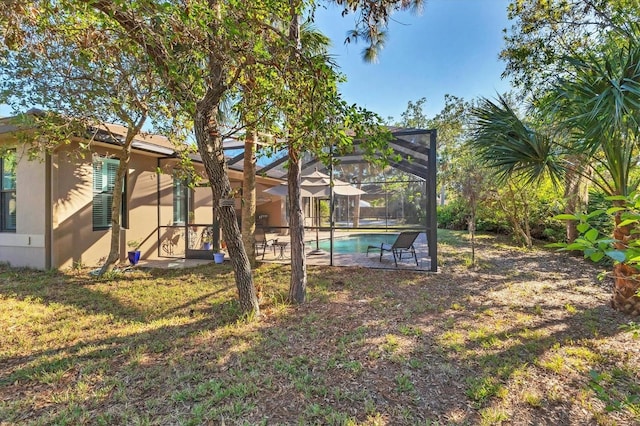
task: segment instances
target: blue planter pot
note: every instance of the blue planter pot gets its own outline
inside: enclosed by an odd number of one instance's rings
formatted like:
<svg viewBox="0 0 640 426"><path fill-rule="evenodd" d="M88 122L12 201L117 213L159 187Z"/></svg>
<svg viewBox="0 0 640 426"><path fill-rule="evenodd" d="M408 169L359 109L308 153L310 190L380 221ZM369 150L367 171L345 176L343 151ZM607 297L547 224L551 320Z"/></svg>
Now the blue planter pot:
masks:
<svg viewBox="0 0 640 426"><path fill-rule="evenodd" d="M218 264L222 264L224 261L224 253L214 253L214 262Z"/></svg>
<svg viewBox="0 0 640 426"><path fill-rule="evenodd" d="M129 251L128 254L128 258L129 262L133 265L135 265L139 262L141 254L142 253L138 250L134 251Z"/></svg>
<svg viewBox="0 0 640 426"><path fill-rule="evenodd" d="M210 242L206 242L204 243L203 244L203 249L206 250L211 250L211 244Z"/></svg>

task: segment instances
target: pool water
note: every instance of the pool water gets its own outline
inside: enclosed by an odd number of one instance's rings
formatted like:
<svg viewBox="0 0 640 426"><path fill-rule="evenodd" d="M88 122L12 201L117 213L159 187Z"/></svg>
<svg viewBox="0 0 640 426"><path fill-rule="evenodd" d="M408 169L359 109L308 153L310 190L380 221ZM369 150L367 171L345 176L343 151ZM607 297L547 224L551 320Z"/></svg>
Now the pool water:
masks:
<svg viewBox="0 0 640 426"><path fill-rule="evenodd" d="M346 237L342 237L334 238L334 242L333 249L334 253L342 254L355 253L366 253L367 249L369 245L379 247L382 243L393 244L399 234L387 233L384 234L357 234ZM330 251L330 240L319 240L319 248L326 251Z"/></svg>

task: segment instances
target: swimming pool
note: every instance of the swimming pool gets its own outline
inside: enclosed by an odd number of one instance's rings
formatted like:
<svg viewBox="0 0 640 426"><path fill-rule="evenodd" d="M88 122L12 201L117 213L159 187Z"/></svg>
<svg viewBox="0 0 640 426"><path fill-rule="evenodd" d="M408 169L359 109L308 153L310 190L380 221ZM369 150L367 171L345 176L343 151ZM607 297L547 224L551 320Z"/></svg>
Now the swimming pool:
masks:
<svg viewBox="0 0 640 426"><path fill-rule="evenodd" d="M334 238L334 244L333 249L334 253L342 254L353 253L366 253L368 245L370 245L379 247L381 243L393 244L396 239L398 234L392 233L376 234L370 233L372 234L356 234L345 237L340 237ZM330 249L330 240L319 240L319 248L328 252ZM311 246L316 246L313 242Z"/></svg>

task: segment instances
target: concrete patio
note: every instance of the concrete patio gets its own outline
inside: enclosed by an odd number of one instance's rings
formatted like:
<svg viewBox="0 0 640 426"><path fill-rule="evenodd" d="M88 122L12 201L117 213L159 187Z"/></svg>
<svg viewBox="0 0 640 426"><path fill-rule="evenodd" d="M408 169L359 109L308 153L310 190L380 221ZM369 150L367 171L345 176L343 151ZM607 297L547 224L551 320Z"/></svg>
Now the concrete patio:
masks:
<svg viewBox="0 0 640 426"><path fill-rule="evenodd" d="M418 260L418 267L412 257L405 257L399 261L396 268L391 252L385 252L380 260L380 250L371 251L368 256L364 253L353 253L345 254L333 253L333 266L357 266L376 269L395 269L425 271L431 271L431 260L428 254L428 248L425 233L421 233L414 244ZM266 239L273 240L278 240L279 245L268 247L265 252L264 259L257 255L258 262L290 264L290 237L274 234L269 234ZM206 264L213 263L213 259L192 259L169 258L156 260L141 260L137 267L144 268L178 269L194 267ZM320 254L308 254L315 250L316 241L315 233L307 232L306 237L307 265L330 265L330 252L324 251ZM321 240L329 238L329 232L322 232L318 234ZM344 237L358 232L339 233L336 237ZM227 256L224 261L229 261Z"/></svg>
<svg viewBox="0 0 640 426"><path fill-rule="evenodd" d="M333 266L358 266L377 269L396 269L426 271L430 271L431 265L431 260L428 254L428 248L425 233L421 233L414 244L418 260L418 267L413 257L404 256L402 260L398 260L397 268L394 263L393 256L390 252L384 252L380 262L380 251L371 251L367 257L367 253L354 253L344 254L334 253L333 258ZM315 248L315 235L311 238L307 235L306 241L307 261L308 265L330 265L330 254L327 250L320 254L310 254ZM287 244L282 251L285 259L281 259L280 247L276 247L276 250L267 248L264 259L259 261L274 263L290 263L290 257L289 244ZM289 242L289 237L277 236L278 242ZM321 239L328 239L330 233L324 232L318 237ZM361 232L351 232L335 235L342 237Z"/></svg>

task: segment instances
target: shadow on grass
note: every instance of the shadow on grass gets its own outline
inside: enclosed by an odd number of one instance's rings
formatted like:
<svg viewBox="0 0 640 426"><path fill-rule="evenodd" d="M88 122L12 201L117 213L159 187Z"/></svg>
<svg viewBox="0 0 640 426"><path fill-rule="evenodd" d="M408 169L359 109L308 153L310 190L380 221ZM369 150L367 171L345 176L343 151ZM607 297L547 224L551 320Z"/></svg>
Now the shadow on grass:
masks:
<svg viewBox="0 0 640 426"><path fill-rule="evenodd" d="M232 288L225 284L230 271L203 267L196 270L168 271L152 270L147 273L109 279L104 278L93 280L80 276L3 268L0 272L0 295L7 300L13 299L35 305L46 307L51 324L38 324L47 333L59 333L63 342L66 335L76 333L78 327L105 326L109 330L94 330L93 334L84 335L81 342L32 351L26 356L2 356L3 373L0 377L0 386L41 375L55 375L87 360L116 358L139 347L145 347L154 352L161 352L168 347L174 347L179 340L205 330L210 330L236 323L240 316L240 310ZM132 294L149 292L152 285L160 287L148 300L148 309L133 304L135 297L126 298L121 296L124 291ZM149 331L137 332L164 322L174 322L179 325L162 325ZM121 333L122 336L99 338L104 333ZM65 306L75 307L79 312L68 311ZM74 321L69 315L76 315L79 321ZM87 326L79 325L80 318ZM74 327L69 331L65 331L65 327Z"/></svg>
<svg viewBox="0 0 640 426"><path fill-rule="evenodd" d="M39 271L24 269L11 269L7 267L0 267L0 294L7 298L14 298L20 300L37 302L46 305L57 304L75 307L86 313L95 314L102 313L132 320L142 320L142 312L122 304L118 299L102 291L98 290L93 286L99 281L71 276L58 272L43 273ZM105 278L99 282L108 282Z"/></svg>
<svg viewBox="0 0 640 426"><path fill-rule="evenodd" d="M448 280L446 274L430 277L393 271L374 274L364 269L349 272L343 268L338 274L325 270L310 274L314 279L313 289L320 292L347 293L344 303L335 303L336 297L314 297L320 306L328 299L334 300L326 313L315 312L312 322L331 324L339 338L333 342L341 365L360 363L359 383L384 382L397 389L395 394L381 396L375 389L364 389L371 400L391 400L404 399L398 389L408 376L412 381L403 388L412 390L413 397L404 401L414 415L411 421L446 420L456 412L467 421L478 422L480 411L499 399L499 389L517 378L517 374L533 365L539 375L549 371L543 360L559 347L579 351L591 366L580 370L567 384L573 396L561 400L561 412L555 419L571 420L571 411L585 409L577 395L589 388L590 368L602 371L615 371L624 354L617 359L605 348L591 348L590 339L607 339L621 334L618 325L626 319L604 303L594 305L588 296L583 304L573 301L565 305L551 302L519 307L513 300L482 299L486 293L516 287L520 276L525 282L533 278L518 269L521 264L529 262L547 266L553 263L533 257L528 259L511 262L513 269L511 276L495 279L501 275L494 270L488 280ZM569 282L554 286L554 294L576 294L576 287L585 286L594 291L591 270L579 277L574 268L557 272L550 284L556 281ZM506 326L483 314L489 310L512 318ZM462 341L451 343L447 341L447 331L460 333ZM411 349L406 351L395 349L404 340L409 340ZM534 411L534 423L545 420L544 413ZM519 322L518 316L529 316L531 321ZM321 335L329 339L332 334L324 330ZM385 377L375 379L368 370ZM434 284L446 290L435 293ZM630 398L634 398L633 389L629 386ZM439 415L429 418L428 411ZM352 312L347 318L340 312ZM417 400L427 402L422 408Z"/></svg>
<svg viewBox="0 0 640 426"><path fill-rule="evenodd" d="M67 374L69 383L91 374L91 369L101 369L94 380L108 389L104 396L92 396L84 401L73 394L63 377L52 386L72 395L78 403L41 404L30 420L47 422L65 414L70 422L75 419L63 409L74 409L93 419L103 415L107 423L155 423L205 424L219 422L222 417L230 424L290 423L317 424L375 423L378 418L390 424L479 424L482 410L499 401L497 388L507 386L526 367L544 370L537 365L558 343L562 346L577 342L590 348L595 332L601 340L618 334L619 317L603 303L581 303L568 299L567 305L549 299L574 294L576 286L591 283L588 272L579 275L570 267L545 277L554 292L540 293L541 301L534 304L526 293L519 294L518 287L543 276L531 275L526 266L534 263L546 274L545 265L555 268L553 261L525 255L523 260L497 255L487 261L492 266L476 271L461 269L435 274L355 268L308 267L308 304L293 307L285 304L290 272L289 266L262 266L253 271L268 298L262 308L265 316L258 323L238 323L233 278L230 269L213 279L208 269L150 273L148 279L160 287L172 285L163 280L179 280L183 299L169 306L161 303L141 316L170 322L177 312L186 323L160 324L157 328L132 331L128 335L90 339L63 347L11 359L0 382L10 391L35 389L42 382L39 371ZM561 415L582 412L580 393L589 373L581 373L563 383L567 397L562 399ZM558 424L547 410L530 409L528 424ZM605 353L591 365L606 370L619 360ZM204 280L212 280L199 294L191 296L189 290ZM484 394L473 393L485 383ZM194 318L188 320L189 309L194 309ZM460 341L447 336L458 332ZM583 416L569 422L590 420ZM554 403L542 401L543 409ZM92 367L94 360L105 366ZM515 291L512 299L504 292Z"/></svg>
<svg viewBox="0 0 640 426"><path fill-rule="evenodd" d="M240 315L239 304L235 301L228 301L212 304L205 310L208 315L201 319L191 321L183 324L162 326L146 331L132 333L127 335L93 339L88 339L71 345L57 347L41 351L35 351L23 356L4 357L2 361L5 373L0 376L0 386L24 380L32 380L43 374L52 374L67 371L70 367L80 365L86 361L103 359L113 363L127 364L126 357L140 349L144 352L159 353L175 348L194 335L206 330L211 331L237 322ZM6 368L11 370L11 374L6 374Z"/></svg>

